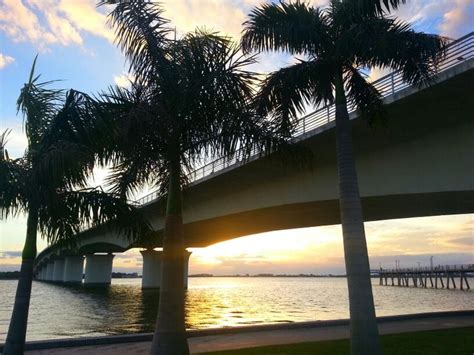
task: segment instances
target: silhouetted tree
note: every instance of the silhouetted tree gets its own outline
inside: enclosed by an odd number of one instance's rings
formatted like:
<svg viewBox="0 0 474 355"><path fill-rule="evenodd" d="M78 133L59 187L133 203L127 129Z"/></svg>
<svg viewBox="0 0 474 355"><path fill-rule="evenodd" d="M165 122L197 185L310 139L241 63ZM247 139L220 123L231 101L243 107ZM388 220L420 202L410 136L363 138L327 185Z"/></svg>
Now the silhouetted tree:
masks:
<svg viewBox="0 0 474 355"><path fill-rule="evenodd" d="M162 273L157 324L150 353L176 355L189 353L186 336L184 305L185 291L183 281L185 250L182 213L182 191L188 180L186 174L208 157L219 156L232 156L236 154L245 159L255 147L267 152L286 140L282 130L279 136L271 134L270 124L254 113L252 106L254 75L245 70L245 66L255 61L251 58L246 59L239 54L240 49L227 38L203 30L190 33L179 39L173 40L159 4L153 2L131 1L118 4L109 16L110 22L115 29L117 42L129 61L132 80L128 88L113 88L104 96L104 111L117 120L121 130L115 145L111 146L110 154L114 167L110 180L116 193L126 194L148 184L160 190L167 197L163 243Z"/></svg>
<svg viewBox="0 0 474 355"><path fill-rule="evenodd" d="M386 15L387 11L405 2L404 0L332 0L327 8L323 9L311 7L303 2L264 4L254 9L249 16L242 40L243 47L246 52L255 51L277 50L303 56L295 64L271 73L264 81L258 95L260 113L269 115L282 126L291 125L308 102L316 105L336 103L336 130L340 209L350 304L351 326L351 354L380 354L380 349L370 277L369 263L362 211L352 144L352 137L347 105L348 101L356 106L360 113L372 122L377 119L383 119L382 97L376 88L361 74L360 70L381 67L399 70L407 83L418 84L428 81L435 72L436 64L443 55L445 42L440 36L414 32L409 25Z"/></svg>
<svg viewBox="0 0 474 355"><path fill-rule="evenodd" d="M50 82L40 83L34 73L36 58L28 81L22 89L17 104L24 117L24 127L28 141L27 150L22 158L12 159L6 149L9 130L0 135L0 217L5 218L23 213L27 215L27 226L26 239L22 254L22 262L12 315L3 354L14 355L23 353L26 333L34 263L37 252L37 230L51 243L74 244L74 236L84 227L117 220L116 224L119 228L122 221L128 220L122 226L128 237L133 238L135 232L145 225L136 213L134 208L116 196L104 193L101 189L87 187L87 181L92 175L96 150L101 146L100 138L105 130L100 121L93 121L87 113L95 103L85 94L72 90L66 91L50 89L46 87Z"/></svg>

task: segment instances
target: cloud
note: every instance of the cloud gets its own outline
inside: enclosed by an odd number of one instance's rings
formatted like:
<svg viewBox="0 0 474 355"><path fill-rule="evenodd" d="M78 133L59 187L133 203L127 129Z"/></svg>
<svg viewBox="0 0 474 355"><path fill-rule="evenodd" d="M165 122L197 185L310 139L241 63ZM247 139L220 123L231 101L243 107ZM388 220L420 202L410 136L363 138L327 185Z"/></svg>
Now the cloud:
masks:
<svg viewBox="0 0 474 355"><path fill-rule="evenodd" d="M62 45L76 44L81 45L84 43L78 31L68 20L61 15L59 9L55 0L28 0L28 4L44 16L48 25L49 29L54 36L53 43L58 43Z"/></svg>
<svg viewBox="0 0 474 355"><path fill-rule="evenodd" d="M1 252L0 253L0 258L7 258L5 259L17 258L21 257L22 253L21 251L3 251Z"/></svg>
<svg viewBox="0 0 474 355"><path fill-rule="evenodd" d="M30 42L41 50L47 50L50 45L55 44L64 46L73 45L83 45L83 34L88 33L113 41L113 30L106 25L106 16L96 8L95 0L3 0L0 4L0 31L4 33L15 42Z"/></svg>
<svg viewBox="0 0 474 355"><path fill-rule="evenodd" d="M443 21L440 26L440 29L443 34L456 38L465 34L471 29L474 21L474 3L470 0L450 0L450 7L449 11L445 12L443 17Z"/></svg>
<svg viewBox="0 0 474 355"><path fill-rule="evenodd" d="M190 31L194 31L197 27L205 27L211 30L219 31L223 34L231 36L236 40L240 40L241 35L243 28L242 24L247 20L247 16L254 7L262 4L263 0L163 0L164 17L169 18L172 26L176 26L178 33L182 34ZM309 3L314 6L324 6L328 4L330 0L313 0Z"/></svg>
<svg viewBox="0 0 474 355"><path fill-rule="evenodd" d="M22 156L24 152L27 147L27 138L20 125L4 126L3 121L0 124L0 132L2 132L6 129L11 129L7 139L7 145L6 147L9 153L10 157L14 158L18 158ZM5 122L9 122L6 119ZM12 122L13 120L9 121Z"/></svg>
<svg viewBox="0 0 474 355"><path fill-rule="evenodd" d="M14 62L16 60L13 57L0 53L0 69L2 69L8 65Z"/></svg>
<svg viewBox="0 0 474 355"><path fill-rule="evenodd" d="M23 1L19 0L4 0L0 5L0 31L4 32L9 37L16 42L21 42L28 41L42 45L47 45L55 42L55 37L52 33L41 26L38 18L31 9L25 6Z"/></svg>
<svg viewBox="0 0 474 355"><path fill-rule="evenodd" d="M384 256L374 256L370 258L371 269L376 269L380 267L387 268L395 268L395 260L398 260L401 268L408 267L417 267L419 262L422 267L430 266L430 260L433 256L433 266L441 265L470 264L473 262L473 255L470 253L418 253L416 254L395 254Z"/></svg>
<svg viewBox="0 0 474 355"><path fill-rule="evenodd" d="M218 31L235 39L239 39L242 28L242 24L246 18L246 13L244 10L251 5L241 1L234 1L234 2L218 0L167 0L163 2L164 17L169 18L172 26L176 26L178 33L181 34L193 31L198 27L205 27L210 30Z"/></svg>
<svg viewBox="0 0 474 355"><path fill-rule="evenodd" d="M472 24L474 20L474 3L470 0L433 0L429 1L425 0L411 0L392 14L414 25L416 30L426 32L437 33L451 37L456 38L465 34L472 30Z"/></svg>
<svg viewBox="0 0 474 355"><path fill-rule="evenodd" d="M373 82L387 75L393 71L389 68L373 67L370 71L368 77L368 81Z"/></svg>
<svg viewBox="0 0 474 355"><path fill-rule="evenodd" d="M468 237L462 237L449 239L448 238L447 243L461 248L469 248L473 249L474 247L474 237L472 236L466 236Z"/></svg>
<svg viewBox="0 0 474 355"><path fill-rule="evenodd" d="M96 8L96 0L1 0L0 5L0 31L4 33L15 42L30 42L41 49L45 49L52 44L57 44L65 46L73 44L83 45L84 39L84 34L91 34L95 36L104 38L111 42L114 38L113 30L106 24L106 16L104 12L112 8ZM235 40L239 40L243 29L242 25L253 7L261 4L262 0L163 0L164 16L170 19L172 27L176 25L179 35L193 30L198 27L205 27L232 36ZM433 21L437 24L436 28L443 34L456 37L468 31L473 18L474 6L470 0L444 0L438 1L414 0L409 2L394 13L407 21L412 22L423 27L432 27ZM314 6L324 6L328 4L328 0L313 0L309 3Z"/></svg>
<svg viewBox="0 0 474 355"><path fill-rule="evenodd" d="M118 75L113 78L116 85L123 88L126 88L130 86L131 82L133 82L135 78L135 76L129 73L123 73L119 75Z"/></svg>
<svg viewBox="0 0 474 355"><path fill-rule="evenodd" d="M106 23L106 15L103 14L97 9L95 0L78 0L74 1L66 0L61 0L59 4L60 9L67 19L73 23L78 28L94 35L105 38L111 42L114 40L114 35L113 31Z"/></svg>

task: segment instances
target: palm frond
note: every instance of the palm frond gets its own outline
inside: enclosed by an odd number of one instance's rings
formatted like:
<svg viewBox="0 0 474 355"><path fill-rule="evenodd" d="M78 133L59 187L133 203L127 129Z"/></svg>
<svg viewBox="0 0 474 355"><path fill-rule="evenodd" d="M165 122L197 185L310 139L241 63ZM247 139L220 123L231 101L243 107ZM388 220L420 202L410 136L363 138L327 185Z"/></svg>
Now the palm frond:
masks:
<svg viewBox="0 0 474 355"><path fill-rule="evenodd" d="M124 196L137 192L140 186L147 185L153 185L167 175L164 161L169 149L169 122L160 112L160 97L156 96L154 101L152 97L154 86L151 82L146 83L138 81L133 83L129 88L110 87L108 92L101 93L101 111L112 118L115 131L109 153L104 156L102 163L113 163L112 172L105 183L111 188L114 193Z"/></svg>
<svg viewBox="0 0 474 355"><path fill-rule="evenodd" d="M399 6L406 3L408 0L342 0L349 2L355 2L362 13L372 16L377 15L382 15L387 12L398 9Z"/></svg>
<svg viewBox="0 0 474 355"><path fill-rule="evenodd" d="M389 18L374 18L357 24L350 35L354 57L357 64L369 67L388 67L402 72L404 80L412 84L420 84L424 82L429 82L436 72L437 65L444 57L447 43L447 39L437 35L415 32L409 24Z"/></svg>
<svg viewBox="0 0 474 355"><path fill-rule="evenodd" d="M255 50L259 51L276 50L287 51L294 54L312 54L317 53L323 48L325 43L330 40L329 35L327 19L319 9L311 7L305 3L298 1L293 3L267 3L253 9L244 25L245 27L242 38L242 46L245 53Z"/></svg>
<svg viewBox="0 0 474 355"><path fill-rule="evenodd" d="M332 81L334 70L332 63L326 61L318 60L305 61L301 60L296 64L284 68L272 73L263 81L261 89L256 97L258 112L263 115L270 115L271 117L278 126L287 127L292 125L298 114L305 111L307 105L312 104L316 106L324 102L324 104L333 102Z"/></svg>
<svg viewBox="0 0 474 355"><path fill-rule="evenodd" d="M87 179L91 176L96 155L106 144L111 132L98 115L92 115L98 103L87 95L70 89L66 94L65 102L51 120L43 135L39 149L38 157L35 164L35 177L37 181L56 188L69 187L67 188L83 187L87 185Z"/></svg>
<svg viewBox="0 0 474 355"><path fill-rule="evenodd" d="M149 232L149 224L136 207L127 203L124 199L117 195L103 192L100 188L90 188L74 191L63 191L51 196L47 204L43 205L39 212L39 228L50 244L57 243L73 245L76 240L76 236L83 230L101 225L107 225L130 240L134 240L141 235Z"/></svg>
<svg viewBox="0 0 474 355"><path fill-rule="evenodd" d="M279 140L271 135L269 124L255 112L253 98L256 75L245 68L255 61L254 57L245 58L241 53L241 47L235 44L228 38L202 29L191 33L178 40L167 43L163 50L169 60L154 64L157 71L165 71L166 75L151 75L147 77L139 77L129 88L113 88L101 96L102 110L115 118L120 131L114 146L113 172L107 181L113 191L122 196L131 194L144 185L152 186L165 194L168 187L171 162L179 160L182 172L190 172L199 164L217 155L232 155L238 150L242 156L248 157L255 146L276 146ZM189 182L185 174L180 174L183 187ZM263 126L266 132L258 134ZM282 140L288 140L288 134Z"/></svg>
<svg viewBox="0 0 474 355"><path fill-rule="evenodd" d="M131 67L138 76L149 77L149 72L156 69L158 63L165 59L166 53L163 53L163 48L168 41L166 37L170 30L166 25L169 21L162 17L163 10L161 4L154 1L132 0L128 1L120 1L109 15L108 23L114 28L116 37L116 42L120 47L129 61ZM110 3L110 1L101 1L98 6Z"/></svg>
<svg viewBox="0 0 474 355"><path fill-rule="evenodd" d="M28 202L27 197L28 174L27 171L25 159L11 159L8 154L6 147L8 137L10 130L6 129L0 136L0 219L7 218L10 216L15 216L19 213L26 211Z"/></svg>
<svg viewBox="0 0 474 355"><path fill-rule="evenodd" d="M381 93L359 73L357 69L353 67L348 67L346 75L346 86L348 89L348 97L351 102L359 111L363 118L367 119L370 125L380 124L384 125L388 116L383 105L383 99Z"/></svg>
<svg viewBox="0 0 474 355"><path fill-rule="evenodd" d="M40 75L35 77L34 73L36 64L37 56L33 63L28 82L23 87L17 100L17 110L22 112L24 119L24 125L29 145L29 150L34 151L38 145L42 138L44 131L48 126L52 118L57 113L60 100L64 94L63 90L51 89L47 87L54 81L39 82Z"/></svg>
<svg viewBox="0 0 474 355"><path fill-rule="evenodd" d="M0 162L5 162L10 160L8 152L6 148L6 145L8 141L8 136L11 132L11 129L7 129L2 133L0 135Z"/></svg>
<svg viewBox="0 0 474 355"><path fill-rule="evenodd" d="M202 154L222 154L235 149L237 138L238 127L242 122L241 117L248 109L253 92L252 86L256 81L254 73L245 70L246 66L254 63L254 57L244 58L240 53L240 47L232 43L228 38L219 36L217 34L199 31L186 36L179 44L177 63L180 69L180 81L179 90L185 97L181 102L179 111L182 117L179 124L182 144L182 151L186 153L188 157L198 157Z"/></svg>

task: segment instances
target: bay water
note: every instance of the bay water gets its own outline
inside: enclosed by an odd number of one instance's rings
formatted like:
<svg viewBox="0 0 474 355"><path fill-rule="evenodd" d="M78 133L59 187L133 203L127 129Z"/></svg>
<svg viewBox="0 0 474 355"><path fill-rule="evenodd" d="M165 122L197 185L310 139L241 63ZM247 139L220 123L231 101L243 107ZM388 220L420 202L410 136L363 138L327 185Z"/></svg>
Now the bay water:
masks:
<svg viewBox="0 0 474 355"><path fill-rule="evenodd" d="M186 295L186 324L189 329L239 326L259 324L337 319L349 317L346 278L262 277L201 277L189 279L189 288ZM102 288L74 287L34 281L30 307L27 340L35 340L147 332L153 332L157 313L159 292L155 290L141 290L141 279L113 279L110 287ZM377 316L458 310L474 310L474 291L378 286L378 279L372 279ZM12 309L17 280L0 280L0 343L5 341Z"/></svg>

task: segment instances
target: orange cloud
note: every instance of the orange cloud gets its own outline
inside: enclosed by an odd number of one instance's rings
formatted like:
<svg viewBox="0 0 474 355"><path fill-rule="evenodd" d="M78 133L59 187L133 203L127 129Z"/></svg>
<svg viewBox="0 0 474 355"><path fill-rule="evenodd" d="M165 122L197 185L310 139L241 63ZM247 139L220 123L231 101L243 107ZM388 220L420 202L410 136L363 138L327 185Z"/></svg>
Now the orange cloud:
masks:
<svg viewBox="0 0 474 355"><path fill-rule="evenodd" d="M106 16L97 9L95 0L4 0L0 5L0 30L16 42L31 42L41 50L46 50L50 44L59 44L65 46L74 44L83 46L83 33L90 33L96 36L102 37L112 42L114 37L113 32L106 24Z"/></svg>
<svg viewBox="0 0 474 355"><path fill-rule="evenodd" d="M25 6L23 2L18 0L4 0L0 5L0 30L13 40L17 42L31 41L31 42L45 45L53 43L56 41L55 36L41 25L38 18L29 8Z"/></svg>
<svg viewBox="0 0 474 355"><path fill-rule="evenodd" d="M105 38L111 42L113 42L114 38L113 30L106 25L107 20L105 15L98 11L95 0L85 0L79 1L61 0L58 7L68 20L77 28L97 36Z"/></svg>
<svg viewBox="0 0 474 355"><path fill-rule="evenodd" d="M444 15L442 24L439 26L443 34L453 37L458 37L465 34L466 28L472 27L472 25L474 22L474 3L470 0L451 0L450 3L450 9Z"/></svg>

